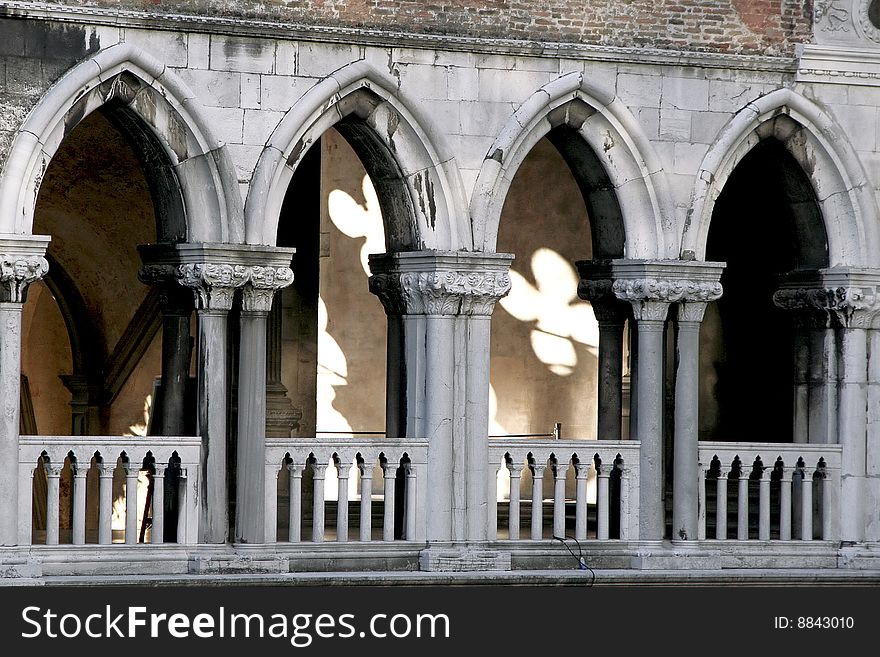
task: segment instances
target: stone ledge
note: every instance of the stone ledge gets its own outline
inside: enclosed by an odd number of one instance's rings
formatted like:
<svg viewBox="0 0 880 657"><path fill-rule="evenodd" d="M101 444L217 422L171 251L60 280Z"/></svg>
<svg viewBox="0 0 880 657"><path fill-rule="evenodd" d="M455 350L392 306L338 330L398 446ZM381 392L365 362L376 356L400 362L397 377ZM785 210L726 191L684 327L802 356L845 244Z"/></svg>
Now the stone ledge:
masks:
<svg viewBox="0 0 880 657"><path fill-rule="evenodd" d="M188 573L198 575L256 574L266 574L285 573L289 572L289 559L278 555L271 555L255 556L235 554L231 555L204 556L192 555L188 561Z"/></svg>
<svg viewBox="0 0 880 657"><path fill-rule="evenodd" d="M722 558L720 550L711 550L689 545L679 545L665 542L656 546L643 546L636 550L631 559L631 568L638 570L683 570L692 571L696 570L707 571L722 570Z"/></svg>
<svg viewBox="0 0 880 657"><path fill-rule="evenodd" d="M422 550L419 555L419 567L422 572L470 572L511 571L511 552L471 547L441 547L437 546Z"/></svg>

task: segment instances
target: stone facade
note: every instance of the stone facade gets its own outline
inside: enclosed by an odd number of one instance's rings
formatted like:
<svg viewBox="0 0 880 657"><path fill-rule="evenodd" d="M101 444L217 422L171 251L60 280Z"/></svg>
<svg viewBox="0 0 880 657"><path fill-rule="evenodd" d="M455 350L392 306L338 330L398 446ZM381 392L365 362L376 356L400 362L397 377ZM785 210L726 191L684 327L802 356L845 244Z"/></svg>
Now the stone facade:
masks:
<svg viewBox="0 0 880 657"><path fill-rule="evenodd" d="M36 416L49 406L21 386L22 363L39 368L23 326L52 325L55 337L69 336L74 434L93 434L108 421L122 382L159 377L163 434L200 437L200 465L178 466L200 545L263 545L275 541L279 499L289 505L289 528L295 536L307 503L323 518L324 488L333 492L340 541L348 540L346 513L357 468L362 520L372 491L385 496L383 540L424 538L439 551L423 553L427 570L517 565L496 543L498 473L515 481L505 507L532 488L532 539L541 540L541 500L554 498L554 530L565 530L564 501L639 507L631 526L610 513L595 535L609 541L611 516L631 564L641 568L735 563L725 546L705 546L707 490L716 510L729 474L750 494L747 465L741 458L730 471L700 446L702 437L753 445L740 434L750 376L780 393L772 399L788 433L757 430L760 444L810 444L771 478L781 500L794 475L798 518L763 511L770 494L761 488L760 541L785 517L803 542L818 537L831 555L840 539L864 549L847 563L869 563L880 536L880 424L876 422L876 271L880 271L880 78L875 2L0 3L0 372L5 410L0 497L16 500L30 464L15 453L23 424L18 417L35 397ZM362 348L377 373L349 403L385 407L385 438L418 441L391 460L342 441L337 451L283 449L299 424L320 431L319 411L298 408L349 383L348 374L319 355L324 326L347 325L350 337L376 294L388 318L363 334L385 334L385 368L379 347ZM490 425L567 399L598 427L571 437L639 443L625 465L574 446L567 462L548 450L544 462L530 453L522 477L510 450L490 462ZM339 266L326 186L343 175L326 170L335 139L363 168L339 167L370 180L350 198L381 215L384 241L357 226L338 227L358 241L364 272ZM125 169L126 193L110 194L100 213L66 192L69 180L85 185L87 196ZM770 366L740 355L746 332L766 325ZM130 155L89 169L95 137L115 135L114 148ZM326 317L332 277L362 286ZM44 275L64 328L45 295L38 310L27 304L26 288ZM516 331L492 332L504 312L530 330L499 356ZM0 544L20 545L15 513L1 513ZM577 209L546 190L557 182L581 193ZM559 157L520 176L529 158L552 149ZM736 540L749 541L748 502ZM532 349L536 359L512 363L510 353ZM50 500L64 473L49 469ZM524 401L492 400L497 388ZM192 539L194 524L181 521L180 535ZM354 339L345 344L354 364L359 353ZM726 516L713 534L726 541Z"/></svg>

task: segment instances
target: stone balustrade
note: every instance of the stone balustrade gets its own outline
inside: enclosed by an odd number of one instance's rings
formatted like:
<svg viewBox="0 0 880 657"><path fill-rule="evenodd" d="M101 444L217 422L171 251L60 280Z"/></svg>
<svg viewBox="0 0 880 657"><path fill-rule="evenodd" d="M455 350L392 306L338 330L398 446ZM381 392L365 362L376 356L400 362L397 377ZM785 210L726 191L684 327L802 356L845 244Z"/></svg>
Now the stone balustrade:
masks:
<svg viewBox="0 0 880 657"><path fill-rule="evenodd" d="M104 547L118 541L131 545L147 540L138 530L139 509L151 507L150 544L165 543L165 477L178 482L170 501L176 514L176 543L197 544L199 523L198 486L201 441L196 437L128 437L22 436L19 445L19 545L29 545L35 542L34 519L36 514L39 526L45 521L45 545L61 544L61 508L70 509L70 543L74 545L95 543ZM122 509L116 513L126 520L122 536L114 537L112 521L114 503L119 506L123 499ZM150 484L139 491L138 481L142 472L148 473ZM69 491L61 491L62 478L70 483ZM86 529L89 524L97 525L95 535ZM45 497L42 490L45 475Z"/></svg>
<svg viewBox="0 0 880 657"><path fill-rule="evenodd" d="M511 477L507 491L509 498L508 538L515 541L527 538L538 540L545 538L543 515L544 510L543 477L548 468L552 471L554 480L552 537L565 538L567 533L566 512L569 500L566 495L566 477L570 468L575 472L574 523L573 537L580 541L589 538L605 540L615 537L626 540L637 540L639 533L639 517L638 498L640 442L636 441L612 441L492 439L489 447L490 463L496 476L490 478L490 499L496 499L497 476L506 469ZM520 483L522 474L527 469L532 477L530 535L524 538L520 526L521 504ZM593 527L588 526L588 483L591 479L596 481L596 519ZM497 504L489 504L489 521L490 540L497 539Z"/></svg>
<svg viewBox="0 0 880 657"><path fill-rule="evenodd" d="M714 525L714 538L718 540L793 540L810 541L816 538L835 541L839 536L841 517L840 498L842 446L838 444L801 444L701 442L699 449L699 538L704 540L710 527ZM732 530L734 511L728 501L735 497L735 536ZM714 504L714 513L709 513L709 504ZM731 489L735 480L736 492Z"/></svg>
<svg viewBox="0 0 880 657"><path fill-rule="evenodd" d="M359 504L357 541L366 542L376 539L382 542L403 541L424 541L426 533L427 467L427 441L408 439L324 438L306 439L266 439L265 513L266 543L278 542L279 498L288 500L287 526L289 543L304 543L303 524L310 525L312 543L325 543L325 521L329 504L325 499L325 483L328 468L335 468L337 480L335 542L346 542L353 538L349 530L349 480L355 478ZM373 537L373 505L381 499L382 507L381 533ZM374 469L381 473L382 484L375 487L382 492L374 493ZM288 482L287 491L279 491L279 479L282 475ZM311 515L303 506L311 495ZM304 476L311 479L311 486L304 485Z"/></svg>

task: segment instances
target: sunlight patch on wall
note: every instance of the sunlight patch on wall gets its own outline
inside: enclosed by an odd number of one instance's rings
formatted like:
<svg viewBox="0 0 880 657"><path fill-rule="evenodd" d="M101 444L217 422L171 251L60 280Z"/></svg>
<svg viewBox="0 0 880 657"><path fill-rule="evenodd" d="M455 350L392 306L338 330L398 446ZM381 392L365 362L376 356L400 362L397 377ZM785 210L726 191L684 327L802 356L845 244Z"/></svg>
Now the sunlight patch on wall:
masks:
<svg viewBox="0 0 880 657"><path fill-rule="evenodd" d="M329 217L338 230L352 239L360 238L365 239L360 251L361 265L366 276L370 275L368 260L369 254L385 252L385 242L383 224L377 195L369 177L365 176L362 182L362 190L365 201L364 205L359 204L352 196L342 190L336 189L331 191L328 198Z"/></svg>
<svg viewBox="0 0 880 657"><path fill-rule="evenodd" d="M510 293L499 302L507 312L522 322L533 323L530 340L534 354L552 372L560 376L567 376L573 373L577 364L577 355L574 342L584 345L593 353L597 353L599 337L598 326L590 304L577 298L578 276L573 266L556 251L542 247L535 251L530 264L536 286L532 285L527 279L512 269L510 273L512 285Z"/></svg>

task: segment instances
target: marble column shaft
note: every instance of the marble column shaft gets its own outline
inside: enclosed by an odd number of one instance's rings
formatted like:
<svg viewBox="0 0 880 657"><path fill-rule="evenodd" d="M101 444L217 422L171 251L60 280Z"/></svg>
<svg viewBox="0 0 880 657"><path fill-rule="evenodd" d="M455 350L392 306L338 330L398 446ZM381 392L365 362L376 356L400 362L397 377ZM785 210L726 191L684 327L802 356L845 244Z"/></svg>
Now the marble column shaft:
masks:
<svg viewBox="0 0 880 657"><path fill-rule="evenodd" d="M19 443L22 309L25 301L27 286L45 275L48 270L48 263L44 256L49 238L37 236L16 236L6 239L0 236L0 546L17 545L20 521L29 523L30 519L18 519L19 471Z"/></svg>

